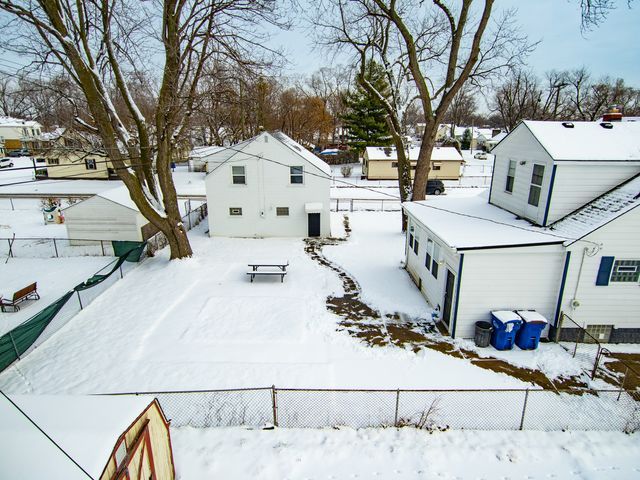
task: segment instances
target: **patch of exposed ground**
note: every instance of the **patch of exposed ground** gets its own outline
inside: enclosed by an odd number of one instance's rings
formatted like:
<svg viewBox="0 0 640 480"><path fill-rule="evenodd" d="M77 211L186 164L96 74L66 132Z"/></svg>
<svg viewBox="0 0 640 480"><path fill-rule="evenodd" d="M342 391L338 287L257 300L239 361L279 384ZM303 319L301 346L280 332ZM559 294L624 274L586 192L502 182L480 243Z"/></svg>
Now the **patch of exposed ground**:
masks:
<svg viewBox="0 0 640 480"><path fill-rule="evenodd" d="M622 387L627 390L632 391L636 391L640 397L640 353L613 353L603 357L596 374L597 378L600 378L606 382L617 387Z"/></svg>
<svg viewBox="0 0 640 480"><path fill-rule="evenodd" d="M336 245L348 240L351 230L348 217L346 214L343 219L346 238L306 238L305 251L310 257L321 265L334 271L342 282L344 293L340 296L328 296L326 307L340 318L337 330L347 332L355 338L372 347L396 346L411 349L415 352L428 348L454 357L468 360L478 367L507 374L524 382L531 383L549 390L564 390L572 393L581 394L589 390L585 379L574 377L550 379L541 371L516 366L497 358L481 358L476 352L462 348L448 341L431 320L410 318L398 313L390 315L383 314L362 301L360 284L349 273L326 258L321 251L325 245Z"/></svg>

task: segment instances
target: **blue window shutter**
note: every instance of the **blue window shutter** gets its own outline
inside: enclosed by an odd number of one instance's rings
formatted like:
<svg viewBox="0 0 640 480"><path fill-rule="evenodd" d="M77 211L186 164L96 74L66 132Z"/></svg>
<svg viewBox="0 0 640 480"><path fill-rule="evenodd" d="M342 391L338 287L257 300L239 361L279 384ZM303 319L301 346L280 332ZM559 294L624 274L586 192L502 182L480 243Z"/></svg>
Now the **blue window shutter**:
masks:
<svg viewBox="0 0 640 480"><path fill-rule="evenodd" d="M597 276L596 283L597 286L606 286L609 284L609 280L615 257L611 256L602 256L601 261Z"/></svg>

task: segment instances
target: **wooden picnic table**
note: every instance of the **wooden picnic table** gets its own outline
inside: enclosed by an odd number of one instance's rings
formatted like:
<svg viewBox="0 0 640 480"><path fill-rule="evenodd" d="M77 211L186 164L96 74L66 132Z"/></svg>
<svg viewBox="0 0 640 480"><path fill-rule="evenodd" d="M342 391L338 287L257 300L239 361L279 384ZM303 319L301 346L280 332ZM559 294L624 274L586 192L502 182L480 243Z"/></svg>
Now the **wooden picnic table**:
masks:
<svg viewBox="0 0 640 480"><path fill-rule="evenodd" d="M258 276L264 276L279 275L282 283L287 272L286 270L289 264L289 261L261 261L259 262L253 262L248 264L249 268L250 266L252 270L246 273L250 276L250 280L253 284L254 277Z"/></svg>

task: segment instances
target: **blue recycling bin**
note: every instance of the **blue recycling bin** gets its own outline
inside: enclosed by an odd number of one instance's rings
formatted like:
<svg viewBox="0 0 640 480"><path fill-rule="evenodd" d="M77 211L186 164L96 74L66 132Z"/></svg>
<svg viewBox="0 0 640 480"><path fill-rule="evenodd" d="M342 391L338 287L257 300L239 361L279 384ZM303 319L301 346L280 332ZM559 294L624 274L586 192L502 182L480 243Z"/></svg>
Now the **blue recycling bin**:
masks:
<svg viewBox="0 0 640 480"><path fill-rule="evenodd" d="M517 311L517 313L523 320L523 326L517 331L516 338L516 344L520 349L527 350L534 350L538 348L541 335L548 323L547 319L537 312L535 311Z"/></svg>
<svg viewBox="0 0 640 480"><path fill-rule="evenodd" d="M522 324L522 320L519 315L512 311L493 311L491 314L491 323L493 327L493 331L491 337L491 345L498 350L511 350L515 342L516 334Z"/></svg>

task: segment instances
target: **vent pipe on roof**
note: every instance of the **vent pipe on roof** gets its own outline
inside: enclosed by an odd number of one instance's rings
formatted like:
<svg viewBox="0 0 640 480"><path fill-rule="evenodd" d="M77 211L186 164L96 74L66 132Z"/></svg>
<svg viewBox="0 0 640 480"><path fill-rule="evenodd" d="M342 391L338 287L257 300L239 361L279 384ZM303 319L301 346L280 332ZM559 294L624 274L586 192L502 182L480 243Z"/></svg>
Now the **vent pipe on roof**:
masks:
<svg viewBox="0 0 640 480"><path fill-rule="evenodd" d="M606 129L613 129L613 124L609 122L602 122L601 121L600 126Z"/></svg>
<svg viewBox="0 0 640 480"><path fill-rule="evenodd" d="M571 122L562 122L562 126L566 128L574 128L574 124Z"/></svg>

